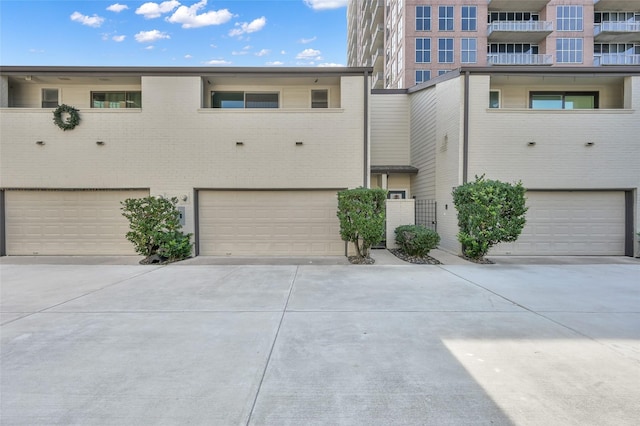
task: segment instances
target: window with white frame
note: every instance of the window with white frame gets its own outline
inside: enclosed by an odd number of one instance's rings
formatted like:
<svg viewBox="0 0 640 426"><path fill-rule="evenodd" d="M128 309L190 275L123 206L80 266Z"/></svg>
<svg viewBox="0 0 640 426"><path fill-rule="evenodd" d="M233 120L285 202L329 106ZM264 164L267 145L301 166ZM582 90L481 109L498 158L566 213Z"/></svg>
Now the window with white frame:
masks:
<svg viewBox="0 0 640 426"><path fill-rule="evenodd" d="M59 92L57 88L42 88L42 108L57 108L59 105Z"/></svg>
<svg viewBox="0 0 640 426"><path fill-rule="evenodd" d="M463 31L477 31L477 6L462 6L461 13L462 17L461 26Z"/></svg>
<svg viewBox="0 0 640 426"><path fill-rule="evenodd" d="M597 109L599 106L599 92L530 92L530 109Z"/></svg>
<svg viewBox="0 0 640 426"><path fill-rule="evenodd" d="M431 63L431 38L416 38L416 58L415 63Z"/></svg>
<svg viewBox="0 0 640 426"><path fill-rule="evenodd" d="M91 92L91 108L141 108L142 96L140 91L111 91L107 92Z"/></svg>
<svg viewBox="0 0 640 426"><path fill-rule="evenodd" d="M454 31L454 6L439 6L439 31Z"/></svg>
<svg viewBox="0 0 640 426"><path fill-rule="evenodd" d="M462 38L461 41L461 63L477 63L477 38Z"/></svg>
<svg viewBox="0 0 640 426"><path fill-rule="evenodd" d="M454 38L439 38L438 41L438 63L454 63Z"/></svg>
<svg viewBox="0 0 640 426"><path fill-rule="evenodd" d="M594 12L594 23L611 22L640 22L640 12Z"/></svg>
<svg viewBox="0 0 640 426"><path fill-rule="evenodd" d="M556 63L583 63L583 38L558 38L556 41Z"/></svg>
<svg viewBox="0 0 640 426"><path fill-rule="evenodd" d="M431 6L416 6L416 31L431 31Z"/></svg>
<svg viewBox="0 0 640 426"><path fill-rule="evenodd" d="M319 90L311 90L311 108L328 108L328 89L323 89Z"/></svg>
<svg viewBox="0 0 640 426"><path fill-rule="evenodd" d="M240 91L236 92L221 91L217 91L212 93L212 108L219 108L228 109L232 108L243 109L243 108L250 109L254 108L258 109L273 108L279 108L279 93L249 93Z"/></svg>
<svg viewBox="0 0 640 426"><path fill-rule="evenodd" d="M438 76L441 76L451 71L449 70L438 70Z"/></svg>
<svg viewBox="0 0 640 426"><path fill-rule="evenodd" d="M557 31L583 31L583 6L578 6L572 5L570 6L557 6Z"/></svg>
<svg viewBox="0 0 640 426"><path fill-rule="evenodd" d="M415 73L415 84L419 84L427 81L431 79L431 71L429 70L416 70Z"/></svg>

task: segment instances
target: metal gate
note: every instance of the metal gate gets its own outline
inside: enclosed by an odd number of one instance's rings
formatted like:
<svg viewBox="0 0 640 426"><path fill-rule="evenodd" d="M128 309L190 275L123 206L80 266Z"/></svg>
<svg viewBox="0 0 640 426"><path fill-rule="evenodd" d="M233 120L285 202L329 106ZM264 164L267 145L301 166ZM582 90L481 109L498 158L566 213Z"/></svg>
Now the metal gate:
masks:
<svg viewBox="0 0 640 426"><path fill-rule="evenodd" d="M437 217L436 215L437 211L437 204L436 200L424 199L415 199L415 220L417 225L422 225L437 232Z"/></svg>

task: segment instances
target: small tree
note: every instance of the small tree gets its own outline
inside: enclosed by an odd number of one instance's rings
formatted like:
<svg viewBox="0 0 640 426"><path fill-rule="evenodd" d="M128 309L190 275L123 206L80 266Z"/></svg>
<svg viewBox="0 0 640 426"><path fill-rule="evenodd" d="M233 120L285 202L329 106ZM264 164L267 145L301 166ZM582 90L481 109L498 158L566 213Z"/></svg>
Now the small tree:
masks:
<svg viewBox="0 0 640 426"><path fill-rule="evenodd" d="M176 206L179 200L175 197L170 199L150 196L142 198L130 198L123 201L122 206L123 216L129 220L131 230L126 234L126 238L134 244L136 252L147 257L157 255L166 260L172 261L184 259L191 255L192 245L190 241L191 234L183 234L179 220L179 212Z"/></svg>
<svg viewBox="0 0 640 426"><path fill-rule="evenodd" d="M470 258L479 260L485 256L491 247L500 242L511 242L516 241L526 223L525 214L528 209L525 205L525 189L520 182L513 184L506 183L495 180L485 180L483 175L474 181L455 188L452 194L454 203L458 213L458 224L459 228L458 239L463 247L463 253Z"/></svg>
<svg viewBox="0 0 640 426"><path fill-rule="evenodd" d="M338 191L338 210L337 215L340 221L340 233L343 240L354 243L359 258L368 258L372 246L382 241L385 228L385 206L387 191L382 189L357 188L357 189Z"/></svg>

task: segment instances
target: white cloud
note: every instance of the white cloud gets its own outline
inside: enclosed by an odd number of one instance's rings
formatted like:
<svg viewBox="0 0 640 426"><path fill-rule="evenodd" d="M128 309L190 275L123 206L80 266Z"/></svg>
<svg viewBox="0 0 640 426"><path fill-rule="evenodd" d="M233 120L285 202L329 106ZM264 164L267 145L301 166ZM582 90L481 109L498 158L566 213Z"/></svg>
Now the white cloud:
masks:
<svg viewBox="0 0 640 426"><path fill-rule="evenodd" d="M322 63L317 65L319 66L317 67L344 67L344 65L343 64L331 63Z"/></svg>
<svg viewBox="0 0 640 426"><path fill-rule="evenodd" d="M196 12L206 6L208 0L201 0L200 2L196 3L189 7L185 6L180 6L167 21L171 23L177 23L182 24L182 28L195 28L213 25L219 25L228 22L233 16L228 9L223 9L216 11L211 11L198 15Z"/></svg>
<svg viewBox="0 0 640 426"><path fill-rule="evenodd" d="M96 28L101 26L105 19L96 15L90 16L84 15L76 11L70 17L71 21L82 23L80 24Z"/></svg>
<svg viewBox="0 0 640 426"><path fill-rule="evenodd" d="M215 59L213 60L212 60L205 62L205 64L210 65L227 65L231 64L231 62L221 59Z"/></svg>
<svg viewBox="0 0 640 426"><path fill-rule="evenodd" d="M152 45L145 47L145 50L153 50L155 47Z"/></svg>
<svg viewBox="0 0 640 426"><path fill-rule="evenodd" d="M249 52L245 50L241 51L232 51L232 55L234 56L247 55Z"/></svg>
<svg viewBox="0 0 640 426"><path fill-rule="evenodd" d="M150 31L142 31L136 34L135 37L136 41L142 43L148 43L163 39L170 39L169 35L158 30L152 30Z"/></svg>
<svg viewBox="0 0 640 426"><path fill-rule="evenodd" d="M218 46L214 44L210 44L210 47L213 48L217 48Z"/></svg>
<svg viewBox="0 0 640 426"><path fill-rule="evenodd" d="M279 66L284 65L284 63L280 61L273 61L271 62L267 62L266 65L269 66Z"/></svg>
<svg viewBox="0 0 640 426"><path fill-rule="evenodd" d="M129 9L127 5L123 5L118 3L116 3L107 7L106 10L111 11L117 13L121 12L121 11Z"/></svg>
<svg viewBox="0 0 640 426"><path fill-rule="evenodd" d="M117 35L112 37L112 40L116 42L123 42L125 40L126 36L124 35Z"/></svg>
<svg viewBox="0 0 640 426"><path fill-rule="evenodd" d="M348 0L304 0L305 4L309 7L315 10L324 10L341 8L347 6Z"/></svg>
<svg viewBox="0 0 640 426"><path fill-rule="evenodd" d="M29 53L36 54L41 54L45 53L45 50L39 49L35 49L31 48L33 49L29 49Z"/></svg>
<svg viewBox="0 0 640 426"><path fill-rule="evenodd" d="M143 15L145 19L151 19L160 17L163 14L169 13L179 6L180 6L180 2L176 0L171 0L160 3L148 2L143 4L134 12L139 15Z"/></svg>
<svg viewBox="0 0 640 426"><path fill-rule="evenodd" d="M233 29L229 32L229 36L238 36L247 33L251 33L259 31L263 29L266 24L267 19L263 16L254 20L250 23L245 22L243 23L236 23L235 26L238 27Z"/></svg>
<svg viewBox="0 0 640 426"><path fill-rule="evenodd" d="M192 55L188 54L187 54L183 57L186 59L192 59L193 57Z"/></svg>
<svg viewBox="0 0 640 426"><path fill-rule="evenodd" d="M297 55L295 59L304 60L322 60L321 53L319 50L309 48L304 50Z"/></svg>
<svg viewBox="0 0 640 426"><path fill-rule="evenodd" d="M286 51L285 50L281 50L280 53L280 54L285 55L286 53Z"/></svg>
<svg viewBox="0 0 640 426"><path fill-rule="evenodd" d="M263 49L256 53L255 52L255 56L259 56L260 57L264 56L269 55L271 51L268 49Z"/></svg>
<svg viewBox="0 0 640 426"><path fill-rule="evenodd" d="M310 43L316 40L317 38L315 35L314 37L307 39L304 38L299 40L299 43L306 44Z"/></svg>

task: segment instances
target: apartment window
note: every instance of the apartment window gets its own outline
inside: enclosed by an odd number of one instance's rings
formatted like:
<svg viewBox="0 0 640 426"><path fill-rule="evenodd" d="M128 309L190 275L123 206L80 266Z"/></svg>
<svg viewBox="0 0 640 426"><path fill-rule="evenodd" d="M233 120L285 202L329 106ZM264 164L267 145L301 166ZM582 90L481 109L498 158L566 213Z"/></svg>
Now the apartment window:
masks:
<svg viewBox="0 0 640 426"><path fill-rule="evenodd" d="M496 21L539 21L539 14L527 12L491 12L488 16L488 22L490 23Z"/></svg>
<svg viewBox="0 0 640 426"><path fill-rule="evenodd" d="M311 90L311 108L328 108L328 90Z"/></svg>
<svg viewBox="0 0 640 426"><path fill-rule="evenodd" d="M431 62L431 38L416 38L416 63L427 63Z"/></svg>
<svg viewBox="0 0 640 426"><path fill-rule="evenodd" d="M454 50L453 52L454 38L439 38L438 41L438 63L454 63Z"/></svg>
<svg viewBox="0 0 640 426"><path fill-rule="evenodd" d="M500 54L504 53L511 54L529 54L533 55L538 54L538 46L525 43L493 43L488 46L488 54Z"/></svg>
<svg viewBox="0 0 640 426"><path fill-rule="evenodd" d="M477 6L463 6L461 11L462 15L462 22L461 20L462 27L462 31L477 31Z"/></svg>
<svg viewBox="0 0 640 426"><path fill-rule="evenodd" d="M117 92L91 92L91 108L141 108L141 91L125 91Z"/></svg>
<svg viewBox="0 0 640 426"><path fill-rule="evenodd" d="M594 23L611 22L640 22L640 13L634 12L594 12Z"/></svg>
<svg viewBox="0 0 640 426"><path fill-rule="evenodd" d="M557 31L583 31L583 6L557 6Z"/></svg>
<svg viewBox="0 0 640 426"><path fill-rule="evenodd" d="M42 108L57 108L59 105L59 93L58 89L44 88L42 90Z"/></svg>
<svg viewBox="0 0 640 426"><path fill-rule="evenodd" d="M257 93L235 92L212 92L212 108L221 108L225 109L236 108L242 109L243 108L250 109L279 108L279 93Z"/></svg>
<svg viewBox="0 0 640 426"><path fill-rule="evenodd" d="M579 38L558 38L556 41L556 63L583 63L583 39Z"/></svg>
<svg viewBox="0 0 640 426"><path fill-rule="evenodd" d="M438 76L441 76L451 71L449 70L438 70Z"/></svg>
<svg viewBox="0 0 640 426"><path fill-rule="evenodd" d="M454 6L439 6L439 31L454 31Z"/></svg>
<svg viewBox="0 0 640 426"><path fill-rule="evenodd" d="M431 6L416 6L416 31L431 31Z"/></svg>
<svg viewBox="0 0 640 426"><path fill-rule="evenodd" d="M489 104L489 108L495 109L500 108L500 91L498 90L492 90L490 91Z"/></svg>
<svg viewBox="0 0 640 426"><path fill-rule="evenodd" d="M530 109L597 109L599 100L598 92L530 92Z"/></svg>
<svg viewBox="0 0 640 426"><path fill-rule="evenodd" d="M415 84L419 84L427 81L431 79L431 71L429 70L416 70L415 73Z"/></svg>
<svg viewBox="0 0 640 426"><path fill-rule="evenodd" d="M619 55L628 54L634 54L634 50L640 49L640 45L634 46L634 44L616 43L595 43L594 46L594 54L621 54Z"/></svg>
<svg viewBox="0 0 640 426"><path fill-rule="evenodd" d="M477 63L477 38L462 38L461 41L461 63Z"/></svg>

